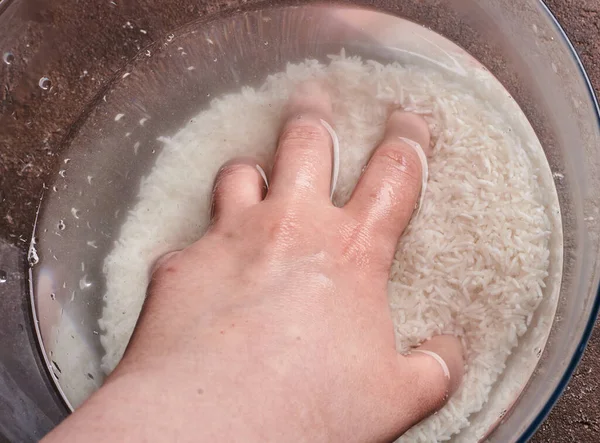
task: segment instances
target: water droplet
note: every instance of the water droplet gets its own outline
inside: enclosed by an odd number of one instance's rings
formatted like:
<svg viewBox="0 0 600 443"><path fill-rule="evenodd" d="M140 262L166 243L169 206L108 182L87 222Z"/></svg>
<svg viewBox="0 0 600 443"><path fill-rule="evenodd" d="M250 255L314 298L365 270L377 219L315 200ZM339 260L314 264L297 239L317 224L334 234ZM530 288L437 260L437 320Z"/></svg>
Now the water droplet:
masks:
<svg viewBox="0 0 600 443"><path fill-rule="evenodd" d="M114 121L118 121L122 118L123 118L125 114L121 113L119 113L114 117Z"/></svg>
<svg viewBox="0 0 600 443"><path fill-rule="evenodd" d="M32 244L31 246L28 253L28 262L30 266L32 266L36 265L39 261L39 257L35 248Z"/></svg>
<svg viewBox="0 0 600 443"><path fill-rule="evenodd" d="M269 42L267 41L265 41L264 44L266 46L268 46Z"/></svg>
<svg viewBox="0 0 600 443"><path fill-rule="evenodd" d="M92 286L92 282L89 281L88 278L87 274L80 279L79 284L80 289L84 290Z"/></svg>
<svg viewBox="0 0 600 443"><path fill-rule="evenodd" d="M55 293L51 293L50 296L50 297L52 300L56 300L56 295Z"/></svg>
<svg viewBox="0 0 600 443"><path fill-rule="evenodd" d="M125 78L131 75L132 74L128 72L124 74L123 74L122 78L124 79Z"/></svg>
<svg viewBox="0 0 600 443"><path fill-rule="evenodd" d="M217 62L218 60L219 59L215 58L214 57L213 62Z"/></svg>
<svg viewBox="0 0 600 443"><path fill-rule="evenodd" d="M5 283L7 281L8 277L6 271L2 270L0 270L0 283Z"/></svg>
<svg viewBox="0 0 600 443"><path fill-rule="evenodd" d="M5 64L9 65L13 63L14 59L14 55L10 52L5 52L3 56L3 60Z"/></svg>
<svg viewBox="0 0 600 443"><path fill-rule="evenodd" d="M71 214L72 214L74 218L79 219L81 214L81 211L73 207L72 209L71 207Z"/></svg>
<svg viewBox="0 0 600 443"><path fill-rule="evenodd" d="M63 220L60 220L57 226L59 230L63 231L64 229L65 231L66 225Z"/></svg>
<svg viewBox="0 0 600 443"><path fill-rule="evenodd" d="M41 89L46 90L50 89L51 85L51 80L47 77L43 77L39 80L38 84Z"/></svg>
<svg viewBox="0 0 600 443"><path fill-rule="evenodd" d="M63 178L67 177L66 176L66 171L63 169L59 171L59 175Z"/></svg>

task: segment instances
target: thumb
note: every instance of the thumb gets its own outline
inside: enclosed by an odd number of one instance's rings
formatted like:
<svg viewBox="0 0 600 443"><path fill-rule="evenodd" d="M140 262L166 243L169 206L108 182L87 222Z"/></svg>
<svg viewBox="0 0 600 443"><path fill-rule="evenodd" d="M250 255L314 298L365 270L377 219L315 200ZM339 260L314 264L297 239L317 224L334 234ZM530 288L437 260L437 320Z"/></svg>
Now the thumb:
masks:
<svg viewBox="0 0 600 443"><path fill-rule="evenodd" d="M402 366L412 374L409 394L404 396L405 402L408 398L408 408L412 421L411 426L419 422L443 407L451 396L456 392L462 381L464 370L463 348L459 339L449 335L440 335L432 338L413 350L409 355L401 357L404 361Z"/></svg>

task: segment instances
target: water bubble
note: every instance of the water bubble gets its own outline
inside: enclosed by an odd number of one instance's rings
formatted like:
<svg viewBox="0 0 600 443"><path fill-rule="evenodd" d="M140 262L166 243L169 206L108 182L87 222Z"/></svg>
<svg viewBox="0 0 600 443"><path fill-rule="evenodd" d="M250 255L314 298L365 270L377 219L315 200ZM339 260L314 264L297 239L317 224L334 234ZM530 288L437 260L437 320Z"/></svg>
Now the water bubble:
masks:
<svg viewBox="0 0 600 443"><path fill-rule="evenodd" d="M73 207L72 209L71 207L71 214L72 214L74 218L79 219L81 214L81 211Z"/></svg>
<svg viewBox="0 0 600 443"><path fill-rule="evenodd" d="M92 286L92 282L88 280L88 278L87 274L80 279L79 284L80 289L83 290L88 288Z"/></svg>
<svg viewBox="0 0 600 443"><path fill-rule="evenodd" d="M8 277L6 271L2 270L0 270L0 283L5 283L7 281Z"/></svg>
<svg viewBox="0 0 600 443"><path fill-rule="evenodd" d="M12 64L14 60L14 55L10 52L6 52L5 54L4 52L3 59L4 63L8 65Z"/></svg>
<svg viewBox="0 0 600 443"><path fill-rule="evenodd" d="M213 62L217 62L218 60L219 59L215 58L214 57Z"/></svg>
<svg viewBox="0 0 600 443"><path fill-rule="evenodd" d="M31 245L31 246L28 253L28 257L27 257L29 265L32 266L36 265L39 261L39 257L35 248L35 246Z"/></svg>
<svg viewBox="0 0 600 443"><path fill-rule="evenodd" d="M66 225L62 219L61 219L58 224L57 226L59 230L63 231L64 229L65 231Z"/></svg>
<svg viewBox="0 0 600 443"><path fill-rule="evenodd" d="M62 170L59 170L59 175L63 178L67 177L66 176L66 171L64 169L60 169Z"/></svg>
<svg viewBox="0 0 600 443"><path fill-rule="evenodd" d="M51 85L51 80L47 77L43 77L39 80L38 84L41 89L46 90L50 89Z"/></svg>
<svg viewBox="0 0 600 443"><path fill-rule="evenodd" d="M55 293L51 293L50 296L50 297L52 300L56 300L56 295Z"/></svg>

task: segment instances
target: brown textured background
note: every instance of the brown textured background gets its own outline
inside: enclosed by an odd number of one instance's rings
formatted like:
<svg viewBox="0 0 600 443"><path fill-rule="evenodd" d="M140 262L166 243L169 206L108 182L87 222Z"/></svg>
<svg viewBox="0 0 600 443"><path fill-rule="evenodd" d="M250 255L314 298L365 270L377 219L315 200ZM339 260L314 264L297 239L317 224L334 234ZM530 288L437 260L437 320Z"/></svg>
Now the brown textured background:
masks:
<svg viewBox="0 0 600 443"><path fill-rule="evenodd" d="M585 443L600 443L600 325L597 324L583 359L563 395L552 411L548 419L539 430L531 442L538 443L564 443L568 442ZM590 77L597 96L600 96L600 0L545 0L545 2L556 16L571 41L576 48Z"/></svg>

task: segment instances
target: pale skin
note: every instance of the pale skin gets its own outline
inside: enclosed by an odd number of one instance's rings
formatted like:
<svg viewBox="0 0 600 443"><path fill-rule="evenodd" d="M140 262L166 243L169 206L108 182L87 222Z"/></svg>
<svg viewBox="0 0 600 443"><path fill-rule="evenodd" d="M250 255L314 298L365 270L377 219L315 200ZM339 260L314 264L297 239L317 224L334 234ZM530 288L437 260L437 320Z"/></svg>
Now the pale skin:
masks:
<svg viewBox="0 0 600 443"><path fill-rule="evenodd" d="M183 442L216 441L267 442L389 442L443 406L460 384L464 371L463 350L457 337L436 336L421 345L420 351L401 356L396 349L386 290L388 275L398 239L410 221L421 190L422 165L414 148L400 137L420 143L426 154L431 156L428 126L419 116L396 110L390 114L384 138L375 150L347 205L336 208L329 199L332 163L332 138L319 121L332 122L330 98L325 90L316 83L304 83L291 98L284 119L268 192L253 160L236 158L222 167L215 181L212 222L205 235L186 249L165 256L155 265L145 305L123 360L99 391L43 440L47 442Z"/></svg>

